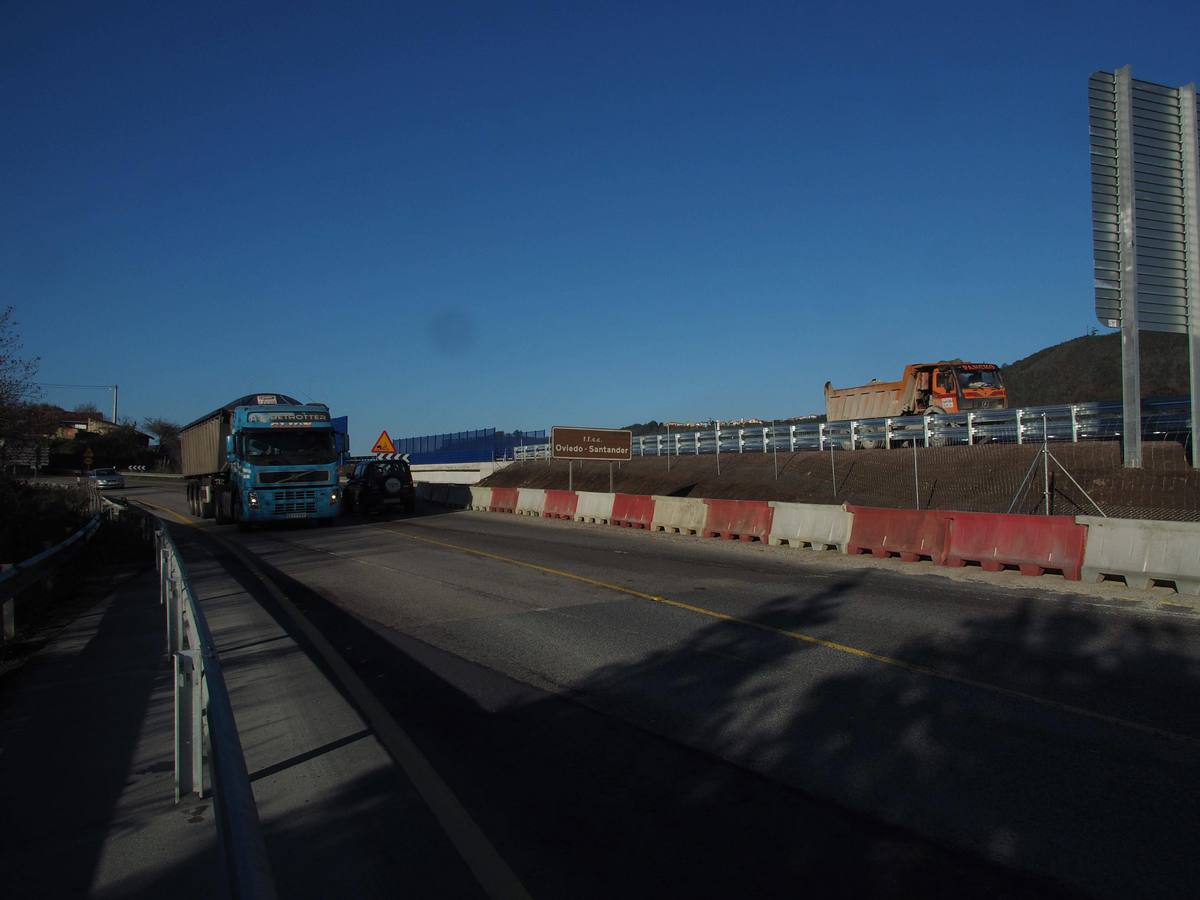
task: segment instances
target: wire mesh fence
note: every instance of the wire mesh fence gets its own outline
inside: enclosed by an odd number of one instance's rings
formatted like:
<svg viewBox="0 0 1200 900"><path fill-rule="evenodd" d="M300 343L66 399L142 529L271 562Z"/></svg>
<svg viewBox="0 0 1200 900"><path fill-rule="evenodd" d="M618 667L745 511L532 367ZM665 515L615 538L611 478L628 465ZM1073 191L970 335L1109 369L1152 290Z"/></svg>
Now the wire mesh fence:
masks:
<svg viewBox="0 0 1200 900"><path fill-rule="evenodd" d="M1200 471L1191 468L1184 444L1170 440L1144 444L1142 469L1123 467L1120 441L1040 441L932 446L912 441L892 449L846 450L840 441L827 441L825 450L738 452L737 443L722 436L722 453L638 456L616 470L615 489L621 492L716 498L765 499L814 503L848 503L873 506L1057 515L1100 514L1117 517L1200 521ZM533 487L568 487L566 461L548 461L544 456L500 473L489 484L513 483ZM609 491L607 465L575 465L572 481L576 490Z"/></svg>

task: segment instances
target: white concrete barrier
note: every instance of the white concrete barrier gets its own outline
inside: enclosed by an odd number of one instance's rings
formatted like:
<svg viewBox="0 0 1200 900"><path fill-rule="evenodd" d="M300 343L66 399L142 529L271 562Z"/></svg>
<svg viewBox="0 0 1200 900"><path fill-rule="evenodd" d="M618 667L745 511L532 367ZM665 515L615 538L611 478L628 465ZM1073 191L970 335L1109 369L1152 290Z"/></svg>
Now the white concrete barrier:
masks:
<svg viewBox="0 0 1200 900"><path fill-rule="evenodd" d="M470 509L486 511L490 508L492 497L492 488L488 487L482 487L471 485L470 490L471 497L470 504Z"/></svg>
<svg viewBox="0 0 1200 900"><path fill-rule="evenodd" d="M517 503L515 509L516 514L540 517L544 511L545 493L544 489L519 488Z"/></svg>
<svg viewBox="0 0 1200 900"><path fill-rule="evenodd" d="M1106 575L1123 577L1128 586L1140 589L1150 587L1153 580L1172 581L1180 594L1200 596L1200 523L1119 519L1080 515L1075 520L1088 528L1081 579L1086 582L1098 582Z"/></svg>
<svg viewBox="0 0 1200 900"><path fill-rule="evenodd" d="M703 499L661 496L655 495L654 500L654 513L651 525L652 530L696 535L703 531L708 508Z"/></svg>
<svg viewBox="0 0 1200 900"><path fill-rule="evenodd" d="M611 518L615 494L609 493L586 492L580 491L578 495L578 502L575 515L575 521L608 524Z"/></svg>
<svg viewBox="0 0 1200 900"><path fill-rule="evenodd" d="M769 544L777 546L784 544L795 546L807 545L814 549L826 549L835 548L845 554L854 516L842 506L809 504L771 501L769 505L774 509Z"/></svg>

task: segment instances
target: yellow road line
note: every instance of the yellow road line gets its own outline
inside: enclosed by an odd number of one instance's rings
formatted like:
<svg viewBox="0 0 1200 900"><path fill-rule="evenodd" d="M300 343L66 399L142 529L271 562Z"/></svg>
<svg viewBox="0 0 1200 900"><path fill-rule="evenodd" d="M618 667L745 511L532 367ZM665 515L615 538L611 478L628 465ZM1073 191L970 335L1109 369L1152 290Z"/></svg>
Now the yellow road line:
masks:
<svg viewBox="0 0 1200 900"><path fill-rule="evenodd" d="M1115 716L968 677L940 671L926 666L795 631L779 628L663 596L646 593L627 587L540 564L417 535L397 528L383 529L407 539L559 577L725 622L740 625L879 664L1016 699L1024 700L1048 708L1157 737L1200 745L1200 739L1144 723Z"/></svg>
<svg viewBox="0 0 1200 900"><path fill-rule="evenodd" d="M181 524L187 525L195 527L195 523L190 519L182 516L169 508L154 504L142 499L137 499L130 502L147 507L165 513Z"/></svg>

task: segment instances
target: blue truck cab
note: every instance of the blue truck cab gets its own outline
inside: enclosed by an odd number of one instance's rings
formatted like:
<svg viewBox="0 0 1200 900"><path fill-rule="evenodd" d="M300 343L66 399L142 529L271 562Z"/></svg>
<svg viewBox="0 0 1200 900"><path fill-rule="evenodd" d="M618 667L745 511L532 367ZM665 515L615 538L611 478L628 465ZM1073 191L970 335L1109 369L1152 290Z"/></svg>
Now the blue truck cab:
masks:
<svg viewBox="0 0 1200 900"><path fill-rule="evenodd" d="M261 394L242 397L187 426L180 435L185 475L188 479L188 500L193 516L215 519L218 524L233 522L243 525L286 520L313 519L330 525L341 509L341 489L338 482L338 463L345 450L345 420L332 420L327 406L318 403L302 404L282 394Z"/></svg>

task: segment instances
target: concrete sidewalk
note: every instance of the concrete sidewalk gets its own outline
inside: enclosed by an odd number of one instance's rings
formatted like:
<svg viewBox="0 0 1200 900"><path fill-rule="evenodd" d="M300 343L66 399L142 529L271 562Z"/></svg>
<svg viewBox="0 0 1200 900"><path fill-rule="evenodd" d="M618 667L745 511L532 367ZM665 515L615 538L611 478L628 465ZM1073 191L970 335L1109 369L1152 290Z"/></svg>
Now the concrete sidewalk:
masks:
<svg viewBox="0 0 1200 900"><path fill-rule="evenodd" d="M196 801L176 806L173 801L173 716L172 675L165 652L163 612L159 604L156 572L148 568L120 585L62 631L0 687L0 885L5 896L26 898L154 896L168 892L177 897L219 897L223 891L210 801Z"/></svg>

